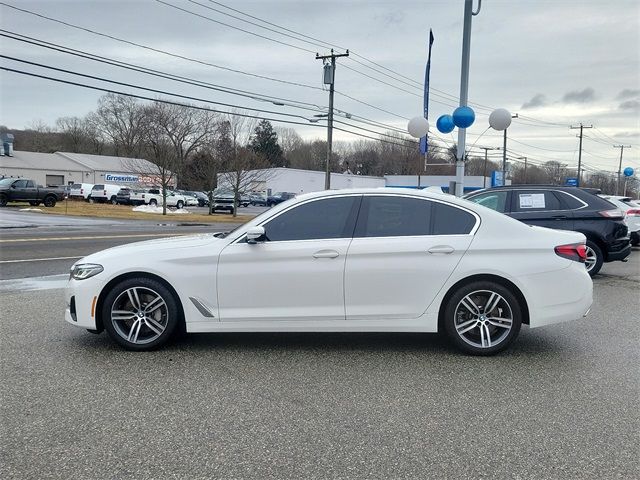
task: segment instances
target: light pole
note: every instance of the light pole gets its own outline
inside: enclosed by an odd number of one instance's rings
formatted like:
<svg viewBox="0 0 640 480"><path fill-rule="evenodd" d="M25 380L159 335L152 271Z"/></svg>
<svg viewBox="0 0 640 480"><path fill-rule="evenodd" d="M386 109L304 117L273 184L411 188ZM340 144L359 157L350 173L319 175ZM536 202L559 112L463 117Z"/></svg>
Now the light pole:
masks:
<svg viewBox="0 0 640 480"><path fill-rule="evenodd" d="M614 145L614 148L620 148L620 154L619 167L617 173L617 177L615 193L617 197L619 191L620 179L622 167L622 162L623 152L625 148L631 148L631 145ZM626 183L626 178L625 181Z"/></svg>
<svg viewBox="0 0 640 480"><path fill-rule="evenodd" d="M462 47L461 70L460 99L459 103L460 107L466 107L468 102L469 65L470 53L472 16L478 15L481 7L481 0L479 0L478 8L474 13L473 8L473 0L465 0L463 27L463 42ZM466 142L466 128L459 128L458 132L458 136L456 170L456 196L462 197L464 189L464 162Z"/></svg>
<svg viewBox="0 0 640 480"><path fill-rule="evenodd" d="M506 169L507 147L507 133L508 127L504 129L503 136L504 134L503 141L503 156L502 175L502 179L503 185L506 185ZM515 115L511 115L511 118L518 118L518 114L513 114Z"/></svg>
<svg viewBox="0 0 640 480"><path fill-rule="evenodd" d="M483 188L486 188L486 172L488 160L488 151L491 150L500 150L500 147L479 147L485 151L484 161L483 170Z"/></svg>

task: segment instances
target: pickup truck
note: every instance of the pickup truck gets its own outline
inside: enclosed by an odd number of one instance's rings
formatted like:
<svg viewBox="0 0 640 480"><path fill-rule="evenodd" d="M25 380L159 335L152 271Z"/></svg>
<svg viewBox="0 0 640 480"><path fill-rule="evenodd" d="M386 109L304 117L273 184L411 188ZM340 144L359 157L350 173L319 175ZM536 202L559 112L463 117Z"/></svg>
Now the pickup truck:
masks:
<svg viewBox="0 0 640 480"><path fill-rule="evenodd" d="M162 189L149 189L144 195L144 203L153 206L161 206L163 198L162 197ZM186 198L183 196L175 193L175 192L167 190L166 203L167 207L175 207L179 209L183 208L186 204Z"/></svg>
<svg viewBox="0 0 640 480"><path fill-rule="evenodd" d="M46 188L36 184L35 181L26 179L6 178L0 180L0 207L4 207L10 202L29 202L30 205L35 206L42 204L46 207L54 207L57 202L64 199L64 191L59 188Z"/></svg>

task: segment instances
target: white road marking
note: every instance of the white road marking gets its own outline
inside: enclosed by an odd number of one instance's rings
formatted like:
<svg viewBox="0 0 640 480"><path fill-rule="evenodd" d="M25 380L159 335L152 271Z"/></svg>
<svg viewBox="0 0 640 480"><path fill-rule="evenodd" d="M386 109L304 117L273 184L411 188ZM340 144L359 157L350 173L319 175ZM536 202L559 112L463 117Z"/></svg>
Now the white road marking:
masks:
<svg viewBox="0 0 640 480"><path fill-rule="evenodd" d="M30 259L8 260L0 261L0 264L13 263L33 262L44 261L51 261L62 260L75 259L84 258L81 256L70 256L68 257L58 257L46 258Z"/></svg>
<svg viewBox="0 0 640 480"><path fill-rule="evenodd" d="M0 282L0 292L20 292L40 290L59 289L65 288L69 278L69 274L60 274L48 276L16 279L2 280Z"/></svg>

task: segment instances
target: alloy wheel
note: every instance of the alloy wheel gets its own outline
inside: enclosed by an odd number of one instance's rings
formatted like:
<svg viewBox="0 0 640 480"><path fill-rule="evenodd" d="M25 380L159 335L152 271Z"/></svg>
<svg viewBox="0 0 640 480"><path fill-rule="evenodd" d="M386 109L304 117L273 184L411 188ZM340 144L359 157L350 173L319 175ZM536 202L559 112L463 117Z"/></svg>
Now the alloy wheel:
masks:
<svg viewBox="0 0 640 480"><path fill-rule="evenodd" d="M161 336L167 327L169 319L169 310L162 296L152 289L145 287L132 287L122 292L112 304L111 313L111 322L117 334L127 341L133 344L143 345L153 342Z"/></svg>
<svg viewBox="0 0 640 480"><path fill-rule="evenodd" d="M494 291L488 290L477 290L466 295L457 305L454 312L454 324L456 332L462 340L472 346L483 349L493 347L500 344L508 337L513 325L513 312L511 307L504 297Z"/></svg>
<svg viewBox="0 0 640 480"><path fill-rule="evenodd" d="M595 266L597 262L597 255L595 251L590 247L587 244L586 248L586 252L585 265L587 272L591 272Z"/></svg>

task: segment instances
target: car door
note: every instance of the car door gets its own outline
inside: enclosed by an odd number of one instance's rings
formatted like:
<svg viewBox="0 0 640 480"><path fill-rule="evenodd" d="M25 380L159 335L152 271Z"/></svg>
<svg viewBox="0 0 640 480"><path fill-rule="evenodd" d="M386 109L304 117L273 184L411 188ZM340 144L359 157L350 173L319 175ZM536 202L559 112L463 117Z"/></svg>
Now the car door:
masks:
<svg viewBox="0 0 640 480"><path fill-rule="evenodd" d="M344 269L347 251L351 240L362 195L345 195L312 200L292 206L261 224L265 229L265 239L255 244L246 243L246 238L241 238L224 248L220 255L217 276L217 288L220 320L224 322L259 321L283 321L306 320L343 321L345 317L344 300Z"/></svg>
<svg viewBox="0 0 640 480"><path fill-rule="evenodd" d="M565 203L561 200L560 193L552 190L532 189L517 189L512 192L510 216L527 224L541 226L556 229L573 230L574 224L574 218L573 211L567 207Z"/></svg>
<svg viewBox="0 0 640 480"><path fill-rule="evenodd" d="M35 194L31 196L30 190L28 187L28 180L16 180L12 185L12 191L11 195L14 200L18 201L22 201L31 200L35 199ZM38 191L34 187L33 190Z"/></svg>
<svg viewBox="0 0 640 480"><path fill-rule="evenodd" d="M417 197L394 195L364 196L352 242L348 252L345 273L345 304L347 320L373 320L385 318L416 318L422 315L450 276L469 247L480 219L469 211L443 202Z"/></svg>

